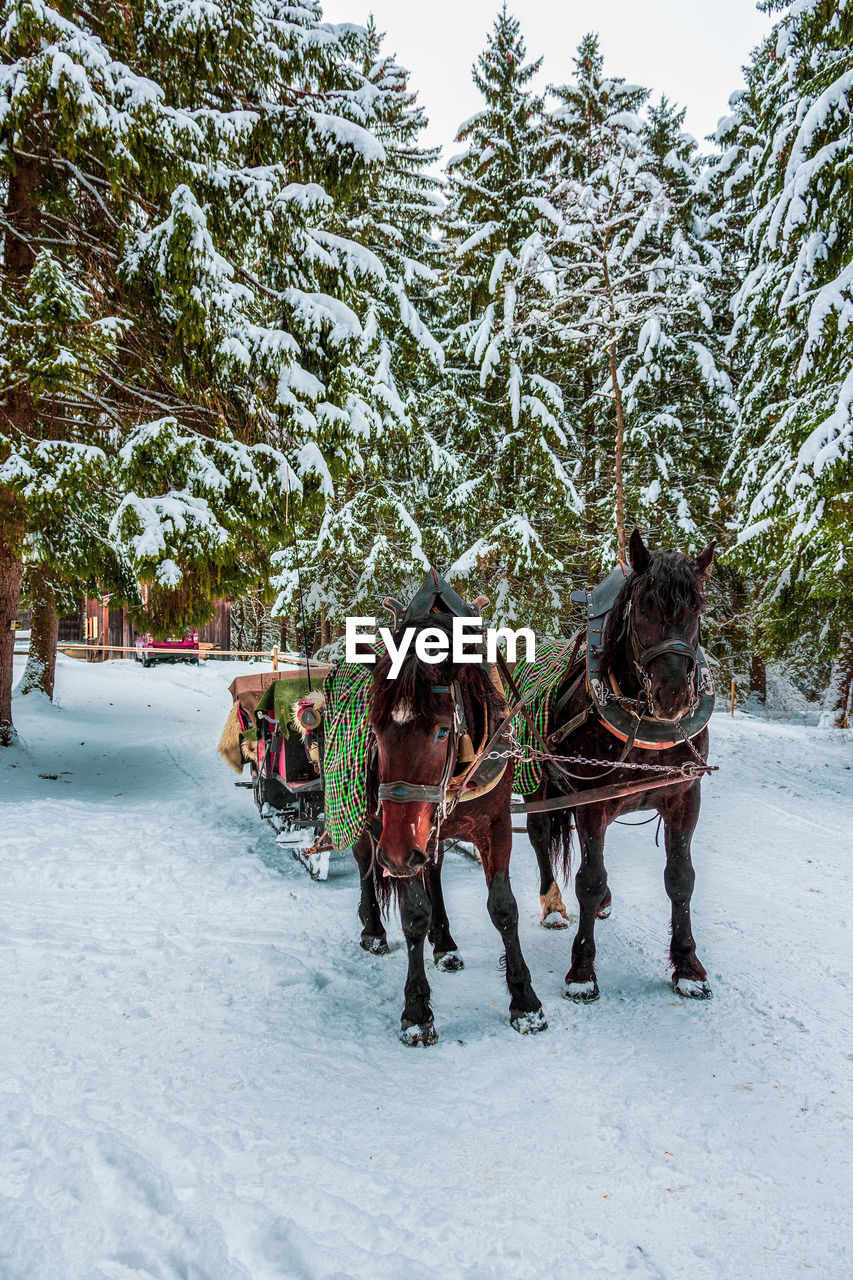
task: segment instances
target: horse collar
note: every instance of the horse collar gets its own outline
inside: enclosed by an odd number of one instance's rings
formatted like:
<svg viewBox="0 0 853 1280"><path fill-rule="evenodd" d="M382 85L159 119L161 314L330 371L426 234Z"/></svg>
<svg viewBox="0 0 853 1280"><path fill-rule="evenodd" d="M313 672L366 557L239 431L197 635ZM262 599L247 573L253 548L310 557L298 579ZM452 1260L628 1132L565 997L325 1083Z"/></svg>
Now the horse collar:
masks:
<svg viewBox="0 0 853 1280"><path fill-rule="evenodd" d="M671 638L634 656L642 681L648 663L664 652L675 652L691 658L694 664L695 700L690 712L678 722L663 721L649 715L642 715L627 706L628 699L622 693L613 675L605 682L601 669L604 630L609 613L601 617L590 618L588 622L586 654L586 686L596 714L606 728L623 742L632 741L634 747L650 750L662 750L679 744L684 738L693 738L707 726L714 707L715 696L713 678L703 650L700 645L695 649L686 641Z"/></svg>

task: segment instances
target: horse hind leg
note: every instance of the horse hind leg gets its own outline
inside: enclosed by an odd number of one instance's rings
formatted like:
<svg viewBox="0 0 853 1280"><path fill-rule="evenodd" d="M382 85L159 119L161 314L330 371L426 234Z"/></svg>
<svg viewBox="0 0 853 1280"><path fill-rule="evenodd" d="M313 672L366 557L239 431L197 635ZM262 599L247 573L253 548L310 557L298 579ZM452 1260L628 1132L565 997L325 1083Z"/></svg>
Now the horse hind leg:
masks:
<svg viewBox="0 0 853 1280"><path fill-rule="evenodd" d="M444 848L442 843L439 848L436 861L429 864L425 873L426 886L431 906L431 922L428 934L428 939L433 949L433 956L436 967L447 972L455 972L464 968L464 963L451 933L444 900L441 879Z"/></svg>
<svg viewBox="0 0 853 1280"><path fill-rule="evenodd" d="M546 896L540 896L540 906L542 910L542 918L540 923L547 928L562 929L567 928L569 919L561 893L555 881L552 883ZM612 896L609 886L603 898L596 911L596 918L602 920L610 918L612 908Z"/></svg>
<svg viewBox="0 0 853 1280"><path fill-rule="evenodd" d="M545 928L562 930L568 928L569 917L559 887L553 879L546 892L540 894L541 926Z"/></svg>
<svg viewBox="0 0 853 1280"><path fill-rule="evenodd" d="M539 898L541 914L540 923L544 928L563 929L568 928L568 917L561 893L554 876L551 853L550 820L548 814L530 813L527 819L527 832L537 860L540 880L540 893Z"/></svg>

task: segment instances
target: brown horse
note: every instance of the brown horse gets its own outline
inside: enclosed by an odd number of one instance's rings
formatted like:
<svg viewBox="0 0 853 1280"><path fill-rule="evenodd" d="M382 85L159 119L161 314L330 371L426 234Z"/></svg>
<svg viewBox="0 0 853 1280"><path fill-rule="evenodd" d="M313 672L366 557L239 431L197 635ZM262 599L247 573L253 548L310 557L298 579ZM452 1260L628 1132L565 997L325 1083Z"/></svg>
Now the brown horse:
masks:
<svg viewBox="0 0 853 1280"><path fill-rule="evenodd" d="M708 753L707 727L686 742L677 727L698 703L697 674L700 617L706 602L704 591L716 543L711 543L694 558L674 550L648 551L637 529L630 538L629 552L633 574L627 577L606 619L600 669L601 683L613 704L633 705L652 727L670 726L663 736L676 744L652 750L634 746L629 751L600 715L587 715L592 701L586 684L571 671L554 695L555 707L575 681L576 686L551 725L552 739L576 717L582 723L560 742L559 753L602 761L605 765L568 764L573 789L583 791L600 785L636 782L643 774L619 766L653 763L676 769ZM605 835L609 825L623 814L642 809L656 809L664 823L666 855L665 888L671 902L671 961L673 987L678 994L706 999L711 993L705 969L697 956L691 929L690 905L695 879L691 858L691 841L700 810L700 779L696 777L674 782L671 786L548 813L529 813L526 827L539 863L542 908L562 911L562 902L554 878L553 865L560 860L568 872L572 814L580 846L581 861L574 881L580 915L564 994L584 1003L598 998L594 934L596 917L609 914L610 894L604 860ZM565 794L569 785L552 769L532 799Z"/></svg>
<svg viewBox="0 0 853 1280"><path fill-rule="evenodd" d="M509 882L512 829L510 810L512 767L508 765L487 792L467 801L454 795L453 779L466 769L458 757L465 735L499 723L506 709L484 663L427 663L416 656L413 645L396 679L390 679L390 658L380 658L375 667L369 715L376 745L372 796L367 797L370 814L380 805L381 821L365 829L353 850L362 875L362 945L373 951L387 949L378 902L388 903L392 887L397 893L409 956L400 1038L406 1045L433 1044L437 1040L423 955L425 939L429 934L437 964L450 955L461 966L449 928L440 885L441 841L445 837L471 841L479 851L488 887L488 912L503 941L512 1027L525 1034L548 1027L518 940L518 907ZM446 620L434 614L418 625L450 631Z"/></svg>

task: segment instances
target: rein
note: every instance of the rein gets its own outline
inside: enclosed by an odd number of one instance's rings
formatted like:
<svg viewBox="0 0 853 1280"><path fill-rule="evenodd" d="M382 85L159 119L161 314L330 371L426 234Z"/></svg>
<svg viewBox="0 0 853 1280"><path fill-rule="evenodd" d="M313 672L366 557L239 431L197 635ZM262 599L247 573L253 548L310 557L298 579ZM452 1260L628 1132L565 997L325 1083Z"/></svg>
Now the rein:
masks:
<svg viewBox="0 0 853 1280"><path fill-rule="evenodd" d="M430 838L439 836L441 823L463 799L468 781L486 761L536 759L548 765L568 789L563 795L511 805L511 813L546 812L596 803L697 780L719 768L708 764L695 747L680 721L664 721L653 713L648 665L666 652L686 657L690 664L690 704L682 719L692 721L705 693L713 706L713 684L701 649L674 635L647 649L641 649L632 620L632 600L625 612L622 635L628 640L642 688L637 699L623 694L611 676L614 687L609 691L590 664L593 634L601 640L604 619L591 619L584 668L558 702L558 709L566 704L586 675L589 704L545 741L527 706L541 690L545 678L522 695L501 653L496 654L498 666L514 699L500 723L455 782L452 796L448 797L465 721L459 686L434 686L435 693L450 693L454 699L454 713L443 777L439 784L419 784L402 781L380 783L377 800L398 803L424 802L436 806ZM594 759L578 755L556 755L551 746L573 734L594 713L626 744L618 761ZM679 766L627 761L626 757L636 745L641 749L677 744L635 742L641 721L674 727L694 758ZM587 774L572 773L567 766L575 764L603 769L601 777L620 768L650 775L636 781L609 784L577 791L573 782L595 780ZM522 748L514 739L515 724L522 715L539 747ZM631 722L624 734L608 719L604 709L609 703L619 707ZM581 652L585 631L577 631L566 672L571 673ZM495 749L502 740L509 740L505 750ZM699 732L707 721L707 716L694 732Z"/></svg>

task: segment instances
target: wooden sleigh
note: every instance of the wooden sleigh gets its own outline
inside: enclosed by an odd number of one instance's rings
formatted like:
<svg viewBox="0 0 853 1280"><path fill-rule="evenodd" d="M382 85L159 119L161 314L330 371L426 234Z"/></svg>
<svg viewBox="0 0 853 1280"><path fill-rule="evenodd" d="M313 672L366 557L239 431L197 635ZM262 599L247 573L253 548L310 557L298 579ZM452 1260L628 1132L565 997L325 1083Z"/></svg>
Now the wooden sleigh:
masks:
<svg viewBox="0 0 853 1280"><path fill-rule="evenodd" d="M278 844L288 848L316 880L327 878L332 848L324 838L324 790L322 778L322 682L330 667L312 664L310 668L299 666L236 677L229 687L234 703L219 746L219 754L240 774L248 762L252 781L236 785L251 786L260 816L276 830Z"/></svg>

